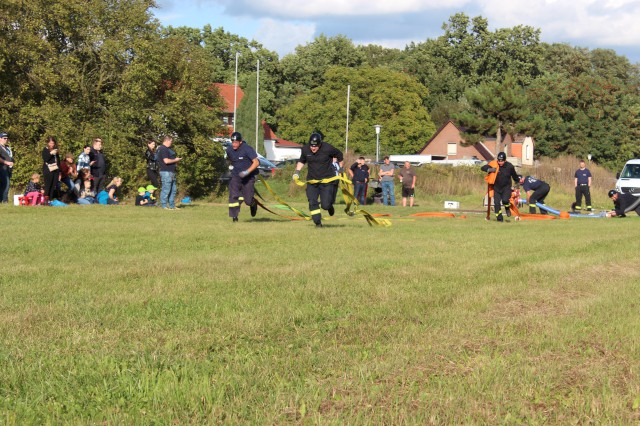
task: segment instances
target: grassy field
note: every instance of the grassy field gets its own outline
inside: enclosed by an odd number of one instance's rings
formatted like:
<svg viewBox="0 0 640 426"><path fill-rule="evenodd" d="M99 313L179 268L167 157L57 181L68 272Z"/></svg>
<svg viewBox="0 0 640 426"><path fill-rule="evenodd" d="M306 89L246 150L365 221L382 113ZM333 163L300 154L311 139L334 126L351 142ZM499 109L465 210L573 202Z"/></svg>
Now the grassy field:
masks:
<svg viewBox="0 0 640 426"><path fill-rule="evenodd" d="M370 211L393 213L391 228L370 228L363 219L348 218L341 211L320 230L303 221L287 221L260 211L254 220L244 208L239 223L231 224L224 205L197 204L175 211L119 206L51 208L2 206L3 229L0 250L0 424L278 424L291 423L314 424L627 424L640 422L640 313L638 300L640 219L581 219L498 223L470 213L467 219L409 218L410 208L370 206Z"/></svg>

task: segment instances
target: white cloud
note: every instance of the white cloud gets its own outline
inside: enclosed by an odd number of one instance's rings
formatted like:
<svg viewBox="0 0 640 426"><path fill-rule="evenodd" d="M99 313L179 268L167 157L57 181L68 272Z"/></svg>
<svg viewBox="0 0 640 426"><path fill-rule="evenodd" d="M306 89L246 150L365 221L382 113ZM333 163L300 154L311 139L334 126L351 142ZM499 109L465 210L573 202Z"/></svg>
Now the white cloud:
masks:
<svg viewBox="0 0 640 426"><path fill-rule="evenodd" d="M568 42L591 48L601 46L612 45L616 46L640 44L640 26L636 25L637 18L640 14L640 3L636 0L609 0L604 2L596 0L512 0L507 3L501 0L484 0L481 9L482 13L493 27L511 27L518 24L528 25L542 30L542 37L545 41L554 42Z"/></svg>
<svg viewBox="0 0 640 426"><path fill-rule="evenodd" d="M393 1L385 0L246 0L207 0L210 2L222 4L228 13L236 15L246 14L257 16L285 17L295 19L307 19L331 16L376 16L392 14L417 13L437 9L445 9L460 8L474 0L397 0Z"/></svg>
<svg viewBox="0 0 640 426"><path fill-rule="evenodd" d="M253 38L258 41L269 50L274 50L281 56L294 51L296 46L306 44L312 40L316 31L316 25L313 23L295 23L267 18L259 20L259 26Z"/></svg>

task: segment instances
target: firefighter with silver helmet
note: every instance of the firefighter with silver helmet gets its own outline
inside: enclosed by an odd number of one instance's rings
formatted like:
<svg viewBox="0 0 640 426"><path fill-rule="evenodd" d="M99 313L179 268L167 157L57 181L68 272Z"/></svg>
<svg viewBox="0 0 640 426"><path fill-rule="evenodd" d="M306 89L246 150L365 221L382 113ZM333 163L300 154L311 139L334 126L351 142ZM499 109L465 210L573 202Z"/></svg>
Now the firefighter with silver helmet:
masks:
<svg viewBox="0 0 640 426"><path fill-rule="evenodd" d="M256 151L243 141L241 133L237 132L233 132L231 136L231 146L226 149L227 159L232 166L231 172L232 176L229 185L229 217L231 217L233 222L237 222L240 209L240 198L243 197L244 203L250 207L250 212L252 217L256 216L257 209L257 205L254 194L255 177L258 173L259 160Z"/></svg>
<svg viewBox="0 0 640 426"><path fill-rule="evenodd" d="M336 175L332 160L336 157L340 170L343 168L343 153L339 150L328 143L324 142L322 136L319 132L313 132L310 137L308 143L301 148L301 155L296 165L296 169L293 176L294 180L299 179L300 172L306 163L308 168L307 177L307 181L321 180L331 178ZM308 199L310 212L313 221L317 227L322 227L321 216L321 208L328 211L329 215L333 217L334 211L333 203L335 199L333 182L325 183L316 182L318 183L307 183L306 190L306 194Z"/></svg>
<svg viewBox="0 0 640 426"><path fill-rule="evenodd" d="M506 156L505 152L500 152L497 156L496 162L491 162L481 167L481 170L494 175L492 179L493 183L494 199L494 208L497 221L501 222L504 220L501 210L501 203L505 208L507 216L511 216L510 208L511 186L511 179L515 183L519 183L519 178L514 166L510 162L506 161Z"/></svg>

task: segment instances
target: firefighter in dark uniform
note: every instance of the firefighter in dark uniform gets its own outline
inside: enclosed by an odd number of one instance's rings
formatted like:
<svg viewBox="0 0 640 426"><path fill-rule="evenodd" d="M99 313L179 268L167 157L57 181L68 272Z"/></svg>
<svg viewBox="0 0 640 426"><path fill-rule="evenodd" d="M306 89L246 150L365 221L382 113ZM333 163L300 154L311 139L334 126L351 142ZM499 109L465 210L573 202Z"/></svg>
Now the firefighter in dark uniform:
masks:
<svg viewBox="0 0 640 426"><path fill-rule="evenodd" d="M502 204L505 208L507 216L511 216L510 207L510 201L512 189L511 180L515 183L518 183L519 179L514 166L510 163L506 161L506 155L504 152L500 152L497 156L498 169L492 167L488 164L481 167L482 172L494 173L497 172L493 188L494 192L494 208L497 221L504 221L500 207L502 202Z"/></svg>
<svg viewBox="0 0 640 426"><path fill-rule="evenodd" d="M326 142L323 142L321 134L317 133L312 133L309 140L309 143L301 148L301 155L296 165L296 170L293 176L294 181L298 179L301 170L305 164L308 166L307 181L320 180L334 177L336 174L332 159L336 158L341 171L343 164L343 155L341 151ZM317 227L322 227L321 218L321 208L328 211L329 215L333 217L334 211L333 203L335 199L334 185L331 181L330 183L307 183L306 192L309 203L309 207L312 218Z"/></svg>
<svg viewBox="0 0 640 426"><path fill-rule="evenodd" d="M640 197L637 197L630 193L620 193L615 190L610 190L608 193L609 198L613 201L614 205L614 210L607 213L607 217L626 217L626 213L630 213L631 211L635 211L640 217Z"/></svg>
<svg viewBox="0 0 640 426"><path fill-rule="evenodd" d="M527 201L529 205L529 213L534 214L536 213L536 203L539 202L543 204L546 197L550 191L550 186L545 182L530 176L520 176L520 183L527 196ZM540 209L541 214L548 214L547 210Z"/></svg>
<svg viewBox="0 0 640 426"><path fill-rule="evenodd" d="M231 171L232 175L229 185L229 217L231 217L233 222L237 222L240 209L240 199L243 198L244 203L250 207L251 216L254 217L257 211L257 204L254 198L254 191L255 177L258 173L259 160L256 151L242 140L242 136L238 131L231 134L231 146L226 149L227 160L233 167Z"/></svg>
<svg viewBox="0 0 640 426"><path fill-rule="evenodd" d="M590 171L586 168L586 164L584 160L579 161L579 169L575 173L574 177L575 191L575 202L572 206L574 211L580 211L581 209L582 198L584 195L587 211L592 211L590 188L592 181L592 176Z"/></svg>

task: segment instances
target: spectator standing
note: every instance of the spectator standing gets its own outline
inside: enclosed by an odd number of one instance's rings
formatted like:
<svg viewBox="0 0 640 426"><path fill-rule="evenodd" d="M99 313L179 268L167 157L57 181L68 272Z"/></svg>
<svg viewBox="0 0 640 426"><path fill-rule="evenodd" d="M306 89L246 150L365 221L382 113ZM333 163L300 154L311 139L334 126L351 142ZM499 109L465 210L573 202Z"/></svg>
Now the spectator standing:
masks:
<svg viewBox="0 0 640 426"><path fill-rule="evenodd" d="M586 168L586 164L584 160L579 161L579 169L575 173L574 186L575 184L575 203L573 206L575 211L580 211L583 197L585 198L586 206L586 211L592 211L590 189L592 182L592 176L590 171Z"/></svg>
<svg viewBox="0 0 640 426"><path fill-rule="evenodd" d="M89 172L91 167L90 162L90 156L91 146L87 145L83 147L83 151L80 153L76 162L77 169L78 173L81 170L86 168Z"/></svg>
<svg viewBox="0 0 640 426"><path fill-rule="evenodd" d="M356 163L353 164L348 171L351 179L354 186L354 195L355 197L361 205L365 205L366 201L366 190L369 179L369 167L365 163L364 157L359 157Z"/></svg>
<svg viewBox="0 0 640 426"><path fill-rule="evenodd" d="M534 214L536 213L536 203L540 202L540 203L544 204L545 199L550 191L550 186L545 182L530 176L521 176L519 181L523 189L526 193L527 198L527 202L529 205L529 213ZM547 214L547 210L540 209L540 214Z"/></svg>
<svg viewBox="0 0 640 426"><path fill-rule="evenodd" d="M384 156L384 163L380 167L379 173L382 190L382 197L383 205L395 206L394 180L394 176L395 166L391 164L388 156Z"/></svg>
<svg viewBox="0 0 640 426"><path fill-rule="evenodd" d="M402 184L402 201L403 207L406 207L407 198L409 198L410 207L413 207L414 203L415 186L417 178L415 172L411 167L411 163L407 161L404 165L404 167L399 173L399 178Z"/></svg>
<svg viewBox="0 0 640 426"><path fill-rule="evenodd" d="M102 147L103 143L101 138L95 138L89 153L91 173L93 177L94 191L97 193L101 191L104 187L106 176L107 164L106 159L102 151Z"/></svg>
<svg viewBox="0 0 640 426"><path fill-rule="evenodd" d="M65 155L64 161L61 162L60 167L60 182L64 183L67 187L67 192L74 190L74 182L78 175L77 170L76 164L74 162L74 157L70 152Z"/></svg>
<svg viewBox="0 0 640 426"><path fill-rule="evenodd" d="M165 136L162 145L157 148L157 156L161 181L160 205L164 209L176 210L175 203L175 197L177 192L176 173L176 169L177 163L181 161L182 158L178 157L172 148L173 138L169 136Z"/></svg>
<svg viewBox="0 0 640 426"><path fill-rule="evenodd" d="M47 144L42 151L43 166L44 186L44 195L48 197L50 201L55 198L57 185L60 178L60 164L58 155L57 140L52 136L47 137Z"/></svg>
<svg viewBox="0 0 640 426"><path fill-rule="evenodd" d="M146 168L147 176L150 181L152 185L157 187L159 184L159 171L158 163L156 157L156 142L150 139L147 143L147 148L145 152L145 157L147 164Z"/></svg>
<svg viewBox="0 0 640 426"><path fill-rule="evenodd" d="M12 170L14 163L13 155L8 143L8 134L4 132L0 132L0 203L8 203L8 195Z"/></svg>
<svg viewBox="0 0 640 426"><path fill-rule="evenodd" d="M332 161L333 161L332 165L333 165L335 173L335 176L339 176L342 171L339 163L337 159L337 158L334 157ZM333 184L333 204L335 204L340 182L340 180L336 180Z"/></svg>
<svg viewBox="0 0 640 426"><path fill-rule="evenodd" d="M257 169L259 165L259 161L256 151L242 140L242 135L238 132L233 132L231 136L231 146L226 149L227 158L232 166L232 175L229 185L229 217L231 217L233 222L237 222L240 209L240 197L243 197L244 203L250 207L250 213L253 218L257 212L257 204L254 198L254 193L255 177L258 173Z"/></svg>
<svg viewBox="0 0 640 426"><path fill-rule="evenodd" d="M319 181L331 178L335 176L335 169L333 165L333 158L337 159L339 167L343 168L343 155L341 151L329 144L324 142L320 133L315 132L310 135L309 143L305 145L301 148L301 155L296 165L296 169L293 176L294 181L297 181L301 170L305 164L308 166L307 181ZM334 187L333 182L325 183L311 183L307 182L306 189L306 194L308 199L310 212L313 221L318 229L322 227L320 207L328 211L329 215L333 216L335 212L333 204L334 200Z"/></svg>

